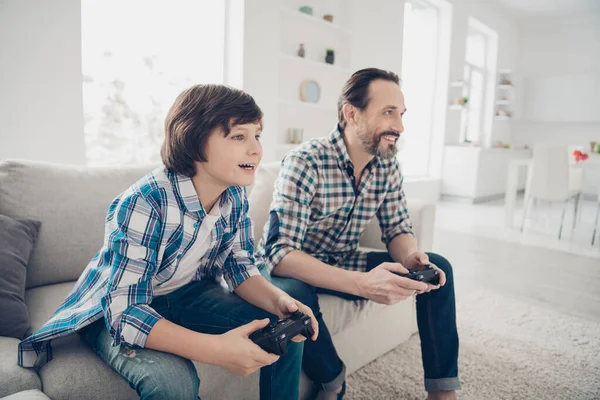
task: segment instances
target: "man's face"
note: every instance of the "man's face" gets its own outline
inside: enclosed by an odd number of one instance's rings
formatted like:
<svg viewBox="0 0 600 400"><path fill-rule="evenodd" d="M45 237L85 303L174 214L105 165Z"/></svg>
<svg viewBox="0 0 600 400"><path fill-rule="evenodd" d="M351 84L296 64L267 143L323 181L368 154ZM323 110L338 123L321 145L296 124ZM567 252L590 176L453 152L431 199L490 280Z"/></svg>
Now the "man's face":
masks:
<svg viewBox="0 0 600 400"><path fill-rule="evenodd" d="M394 82L378 79L370 83L368 92L369 94L369 104L364 111L357 110L357 135L366 152L372 155L382 157L388 159L394 157L398 151L396 145L397 141L404 129L403 125L402 118L406 110L403 93L398 85Z"/></svg>
<svg viewBox="0 0 600 400"><path fill-rule="evenodd" d="M248 123L250 124L236 125L232 126L229 134L225 137L222 128L215 129L211 134L206 144L205 155L208 162L197 162L197 169L203 171L225 187L234 186L250 186L254 181L254 175L262 157L262 146L259 140L262 130L262 125L258 123Z"/></svg>

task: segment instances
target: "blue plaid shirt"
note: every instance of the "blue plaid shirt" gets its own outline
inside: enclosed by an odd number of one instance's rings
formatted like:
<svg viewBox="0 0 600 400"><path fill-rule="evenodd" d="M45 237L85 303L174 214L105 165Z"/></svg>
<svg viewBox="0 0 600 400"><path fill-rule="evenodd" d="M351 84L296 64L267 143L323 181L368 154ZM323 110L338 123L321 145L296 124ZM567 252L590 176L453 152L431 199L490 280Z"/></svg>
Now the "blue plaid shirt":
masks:
<svg viewBox="0 0 600 400"><path fill-rule="evenodd" d="M109 207L106 220L104 244L87 266L67 298L44 326L19 344L18 365L25 367L39 367L52 359L51 340L74 332L104 317L115 346L122 343L143 347L151 329L161 317L150 305L153 298L153 288L163 285L174 275L183 256L193 246L206 213L199 200L190 178L172 173L161 167L148 174L116 198ZM248 215L248 203L244 188L232 186L223 193L218 204L221 214L211 233L211 243L207 252L198 261L198 268L192 280L209 279L219 281L223 278L232 291L250 276L259 274L253 255L252 221Z"/></svg>

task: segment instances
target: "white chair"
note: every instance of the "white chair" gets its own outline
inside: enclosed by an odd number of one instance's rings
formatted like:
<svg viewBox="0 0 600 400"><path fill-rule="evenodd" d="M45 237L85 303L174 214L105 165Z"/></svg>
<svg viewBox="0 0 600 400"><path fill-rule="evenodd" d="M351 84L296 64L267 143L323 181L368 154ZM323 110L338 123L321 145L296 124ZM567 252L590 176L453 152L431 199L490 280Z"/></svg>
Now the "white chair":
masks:
<svg viewBox="0 0 600 400"><path fill-rule="evenodd" d="M533 149L533 160L530 172L531 176L528 182L527 195L525 199L521 231L523 231L527 215L534 200L541 200L551 202L564 202L558 237L561 238L565 214L569 201L575 198L573 224L573 229L575 228L581 197L581 191L583 180L583 170L577 166L572 166L570 161L571 157L568 146L554 145L536 145Z"/></svg>
<svg viewBox="0 0 600 400"><path fill-rule="evenodd" d="M594 245L597 231L600 214L600 192L598 193L597 202L598 202L596 216L594 224L594 228L592 238L592 243L591 241L592 246Z"/></svg>

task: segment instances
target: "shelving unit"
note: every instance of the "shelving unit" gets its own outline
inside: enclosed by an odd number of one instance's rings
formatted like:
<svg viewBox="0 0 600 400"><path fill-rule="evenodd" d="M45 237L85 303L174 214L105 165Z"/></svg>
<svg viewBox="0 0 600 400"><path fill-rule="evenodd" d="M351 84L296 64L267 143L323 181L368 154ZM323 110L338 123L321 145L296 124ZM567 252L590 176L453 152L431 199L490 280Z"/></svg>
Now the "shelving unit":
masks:
<svg viewBox="0 0 600 400"><path fill-rule="evenodd" d="M449 85L450 89L449 92L449 104L448 106L449 110L467 110L467 104L463 104L457 103L457 101L467 96L468 92L468 87L467 83L462 80L452 81Z"/></svg>
<svg viewBox="0 0 600 400"><path fill-rule="evenodd" d="M512 70L508 69L499 69L498 74L496 95L495 106L494 119L500 121L510 120L513 115L512 106L514 98L514 88L512 74Z"/></svg>
<svg viewBox="0 0 600 400"><path fill-rule="evenodd" d="M353 37L352 24L351 1L329 0L282 0L280 12L280 48L278 72L278 103L277 148L278 156L282 156L297 145L288 142L288 128L303 128L303 141L326 135L334 128L337 121L337 99L345 82L353 72L350 68ZM305 80L315 80L320 88L320 98L316 103L302 102L300 95L300 87ZM333 65L325 63L326 49L334 49L335 59ZM313 10L313 15L308 15L298 10L302 6L310 6ZM305 58L297 55L300 43L304 44ZM326 21L322 17L326 14L333 14L333 22Z"/></svg>
<svg viewBox="0 0 600 400"><path fill-rule="evenodd" d="M325 29L345 35L352 35L352 31L333 22L329 22L323 19L318 18L314 15L309 15L288 6L284 6L281 8L281 12L292 18L302 19L306 22L311 24L317 29Z"/></svg>

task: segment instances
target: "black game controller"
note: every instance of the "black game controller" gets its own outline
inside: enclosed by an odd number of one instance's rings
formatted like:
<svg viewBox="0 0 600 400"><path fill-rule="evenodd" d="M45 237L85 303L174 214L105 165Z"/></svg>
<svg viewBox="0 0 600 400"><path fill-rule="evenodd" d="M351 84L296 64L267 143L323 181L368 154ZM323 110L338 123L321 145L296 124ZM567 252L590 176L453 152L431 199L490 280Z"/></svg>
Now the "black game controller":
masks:
<svg viewBox="0 0 600 400"><path fill-rule="evenodd" d="M286 354L288 341L300 334L309 339L314 333L311 323L311 318L300 311L296 311L287 318L270 324L262 329L254 332L248 337L256 344L266 351L278 355Z"/></svg>
<svg viewBox="0 0 600 400"><path fill-rule="evenodd" d="M439 285L439 274L437 270L433 268L429 265L426 265L423 270L409 270L409 273L407 274L394 273L399 276L408 278L413 280L431 284L434 285Z"/></svg>

